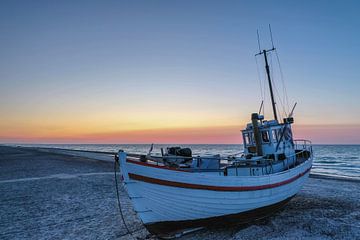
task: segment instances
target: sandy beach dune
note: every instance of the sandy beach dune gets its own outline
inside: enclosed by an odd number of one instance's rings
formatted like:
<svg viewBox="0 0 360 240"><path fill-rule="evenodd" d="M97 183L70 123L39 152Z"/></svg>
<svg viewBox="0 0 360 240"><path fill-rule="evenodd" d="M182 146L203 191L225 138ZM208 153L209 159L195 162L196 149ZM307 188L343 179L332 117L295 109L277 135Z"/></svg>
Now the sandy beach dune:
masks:
<svg viewBox="0 0 360 240"><path fill-rule="evenodd" d="M112 163L108 161L108 157L98 160L90 160L91 155L82 156L78 154L70 155L63 153L24 148L17 148L0 146L0 239L133 239L127 232L120 216L117 204ZM310 178L300 193L281 211L268 218L248 226L240 226L216 229L207 229L179 238L184 240L197 239L301 239L305 238L330 239L360 239L360 183L355 181L348 181L314 178ZM145 230L133 210L125 192L120 191L121 201L126 223L135 238L144 239L144 238L157 239Z"/></svg>

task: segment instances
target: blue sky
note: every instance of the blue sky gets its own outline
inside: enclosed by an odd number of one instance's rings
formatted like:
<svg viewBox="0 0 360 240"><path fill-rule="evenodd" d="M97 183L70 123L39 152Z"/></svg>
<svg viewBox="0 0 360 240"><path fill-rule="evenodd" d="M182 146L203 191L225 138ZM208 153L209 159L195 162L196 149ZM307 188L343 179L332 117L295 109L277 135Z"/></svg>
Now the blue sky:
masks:
<svg viewBox="0 0 360 240"><path fill-rule="evenodd" d="M1 1L0 13L0 112L2 116L0 127L3 141L21 139L21 134L30 136L39 129L43 136L51 136L55 139L58 134L78 129L74 134L88 134L117 131L166 128L239 125L241 129L252 112L257 110L261 102L259 84L254 55L258 50L256 32L259 28L262 47L271 47L267 26L272 25L275 46L277 47L291 106L295 101L299 103L294 114L298 125L341 125L354 126L354 134L359 132L360 109L358 105L360 85L359 80L360 29L359 5L357 1L100 1ZM274 80L279 92L282 92L280 75L276 68L276 58L274 54L270 58L274 68ZM271 118L269 104L267 100L265 116ZM263 80L263 59L258 59Z"/></svg>

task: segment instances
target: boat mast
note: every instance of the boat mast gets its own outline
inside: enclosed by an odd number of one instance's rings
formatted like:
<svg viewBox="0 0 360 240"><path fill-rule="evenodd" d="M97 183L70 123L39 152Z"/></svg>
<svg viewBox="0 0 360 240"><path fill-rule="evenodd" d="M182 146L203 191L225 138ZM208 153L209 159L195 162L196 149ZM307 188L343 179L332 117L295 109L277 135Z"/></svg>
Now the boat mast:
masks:
<svg viewBox="0 0 360 240"><path fill-rule="evenodd" d="M278 120L277 115L275 103L273 92L271 79L270 75L270 71L267 58L267 52L275 50L275 48L273 48L269 50L263 50L262 54L264 54L265 64L266 71L268 80L269 88L271 97L272 105L273 110L274 118L276 121Z"/></svg>
<svg viewBox="0 0 360 240"><path fill-rule="evenodd" d="M272 48L267 50L265 50L265 49L261 51L259 37L258 31L257 33L259 49L259 53L254 56L260 55L264 54L265 64L265 68L266 70L269 87L271 97L273 112L274 118L277 122L278 121L276 108L272 86L271 78L270 75L270 71L267 58L267 53L275 50L273 43L272 36L271 28L269 24L270 36L271 36Z"/></svg>

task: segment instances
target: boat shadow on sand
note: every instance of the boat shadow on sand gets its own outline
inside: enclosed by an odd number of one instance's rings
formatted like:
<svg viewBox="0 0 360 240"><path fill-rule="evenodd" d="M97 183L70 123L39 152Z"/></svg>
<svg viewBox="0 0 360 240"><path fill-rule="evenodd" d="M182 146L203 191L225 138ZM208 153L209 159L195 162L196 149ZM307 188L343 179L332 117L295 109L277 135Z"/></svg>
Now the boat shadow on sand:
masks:
<svg viewBox="0 0 360 240"><path fill-rule="evenodd" d="M360 219L360 203L340 195L328 197L319 196L309 193L301 193L296 196L281 209L271 216L246 224L235 224L224 226L213 226L179 238L185 240L196 239L263 239L294 238L319 237L325 239L353 239L360 235L360 229L356 224Z"/></svg>

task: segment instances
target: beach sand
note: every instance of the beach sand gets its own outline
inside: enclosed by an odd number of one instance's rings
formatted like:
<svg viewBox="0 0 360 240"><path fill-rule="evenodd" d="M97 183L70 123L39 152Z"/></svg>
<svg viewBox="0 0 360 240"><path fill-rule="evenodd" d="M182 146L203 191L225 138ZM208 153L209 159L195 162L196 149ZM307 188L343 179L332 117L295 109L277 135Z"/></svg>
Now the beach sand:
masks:
<svg viewBox="0 0 360 240"><path fill-rule="evenodd" d="M46 151L29 148L19 148L0 146L0 239L142 239L146 238L157 239L147 232L134 212L126 193L120 188L121 203L124 214L126 225L133 234L128 234L118 208L114 180L113 165L107 157L100 160L91 160L91 154L83 156L78 154L70 155L56 151ZM299 239L307 238L320 239L360 239L360 183L356 181L347 181L317 178L310 178L298 195L289 202L284 209L268 218L250 225L213 229L206 229L178 238L183 240L216 239Z"/></svg>

